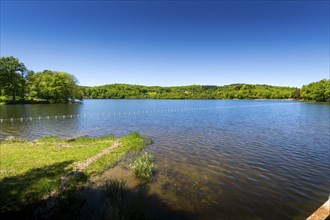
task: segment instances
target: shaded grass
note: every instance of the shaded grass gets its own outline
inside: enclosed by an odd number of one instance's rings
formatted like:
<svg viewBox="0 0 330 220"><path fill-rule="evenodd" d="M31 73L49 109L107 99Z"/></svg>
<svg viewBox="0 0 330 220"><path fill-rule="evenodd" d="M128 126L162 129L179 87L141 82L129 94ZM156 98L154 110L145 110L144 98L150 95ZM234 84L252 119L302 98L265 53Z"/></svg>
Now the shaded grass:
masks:
<svg viewBox="0 0 330 220"><path fill-rule="evenodd" d="M142 220L151 219L151 217L146 206L144 195L143 187L139 188L137 191L133 191L128 188L125 181L120 179L110 179L105 183L104 188L105 193L108 200L107 204L104 211L104 219L115 220L131 219Z"/></svg>
<svg viewBox="0 0 330 220"><path fill-rule="evenodd" d="M143 149L147 141L137 133L133 133L122 138L115 138L113 135L99 138L93 138L83 137L69 140L65 140L54 137L47 137L38 139L34 141L15 140L11 140L0 142L1 161L0 192L0 199L1 213L28 209L47 200L51 192L58 189L61 183L61 178L74 169L78 164L108 148L116 141L122 142L119 146L111 152L90 165L82 174L69 181L69 188L73 188L86 181L90 175L101 173L107 168L112 166L129 151L138 151Z"/></svg>

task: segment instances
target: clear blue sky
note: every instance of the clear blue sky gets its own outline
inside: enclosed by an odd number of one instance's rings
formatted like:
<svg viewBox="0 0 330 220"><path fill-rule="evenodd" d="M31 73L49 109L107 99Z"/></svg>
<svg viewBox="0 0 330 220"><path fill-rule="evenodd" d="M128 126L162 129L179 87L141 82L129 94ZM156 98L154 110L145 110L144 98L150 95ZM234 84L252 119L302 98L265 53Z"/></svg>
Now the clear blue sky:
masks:
<svg viewBox="0 0 330 220"><path fill-rule="evenodd" d="M293 86L300 87L305 84L329 77L329 1L5 1L1 0L1 56L13 56L19 58L30 70L39 71L47 69L71 73L79 79L81 85L98 85L116 83L169 86L198 84L207 85L222 85L234 83L249 83Z"/></svg>

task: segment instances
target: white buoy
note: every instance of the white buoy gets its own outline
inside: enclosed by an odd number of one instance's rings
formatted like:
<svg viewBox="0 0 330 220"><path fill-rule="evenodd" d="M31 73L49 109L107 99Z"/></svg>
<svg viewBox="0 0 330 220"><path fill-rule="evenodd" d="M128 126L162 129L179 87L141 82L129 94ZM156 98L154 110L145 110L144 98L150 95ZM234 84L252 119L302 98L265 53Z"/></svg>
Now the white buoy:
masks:
<svg viewBox="0 0 330 220"><path fill-rule="evenodd" d="M11 118L11 121L13 121L13 118Z"/></svg>
<svg viewBox="0 0 330 220"><path fill-rule="evenodd" d="M3 121L3 119L0 119L1 124Z"/></svg>
<svg viewBox="0 0 330 220"><path fill-rule="evenodd" d="M30 121L32 121L32 117L30 117Z"/></svg>
<svg viewBox="0 0 330 220"><path fill-rule="evenodd" d="M21 121L23 121L23 118L21 118Z"/></svg>

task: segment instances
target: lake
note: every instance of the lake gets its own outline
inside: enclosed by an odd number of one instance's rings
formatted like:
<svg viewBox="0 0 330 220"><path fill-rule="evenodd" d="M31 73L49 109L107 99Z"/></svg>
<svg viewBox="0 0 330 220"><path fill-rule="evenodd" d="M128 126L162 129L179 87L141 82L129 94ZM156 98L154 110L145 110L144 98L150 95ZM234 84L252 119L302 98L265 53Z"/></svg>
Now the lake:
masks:
<svg viewBox="0 0 330 220"><path fill-rule="evenodd" d="M329 160L330 130L330 105L281 100L110 100L85 100L80 104L57 104L0 106L0 141L10 136L32 139L44 136L74 137L86 135L96 137L111 134L119 136L136 131L154 140L154 144L145 149L156 156L157 172L154 182L151 187L166 204L174 209L193 214L198 219L305 219L327 200L330 193L330 164Z"/></svg>

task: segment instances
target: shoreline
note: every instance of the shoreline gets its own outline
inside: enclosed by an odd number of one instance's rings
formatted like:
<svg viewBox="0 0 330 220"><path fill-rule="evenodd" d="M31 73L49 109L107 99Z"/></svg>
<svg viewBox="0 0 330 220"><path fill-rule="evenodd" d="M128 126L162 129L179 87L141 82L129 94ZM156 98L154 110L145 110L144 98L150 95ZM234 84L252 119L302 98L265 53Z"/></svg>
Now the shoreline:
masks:
<svg viewBox="0 0 330 220"><path fill-rule="evenodd" d="M178 101L197 100L195 101L202 100L206 100L204 101L211 100L216 100L220 101L220 100L224 101L229 100L253 101L295 101L309 103L330 103L330 102L324 101L307 100L299 99L290 99L292 98L286 99L210 99L176 99L170 98L166 99L150 98L123 98L119 99L115 98L116 99L110 98L85 98L82 100L77 101L61 102L41 101L20 101L14 102L8 101L10 102L0 102L0 106L5 106L22 105L47 104L82 104L84 100L174 100Z"/></svg>
<svg viewBox="0 0 330 220"><path fill-rule="evenodd" d="M63 139L52 137L46 137L33 140L14 139L0 142L1 151L2 155L1 160L1 176L0 180L1 186L1 207L0 212L3 217L29 217L34 216L45 217L59 214L70 215L74 215L84 203L81 199L81 192L95 177L100 175L105 171L113 167L130 153L140 152L152 142L138 133L131 133L131 134L118 138L112 135L96 138L81 137L72 139ZM68 203L72 203L73 209L67 210Z"/></svg>

